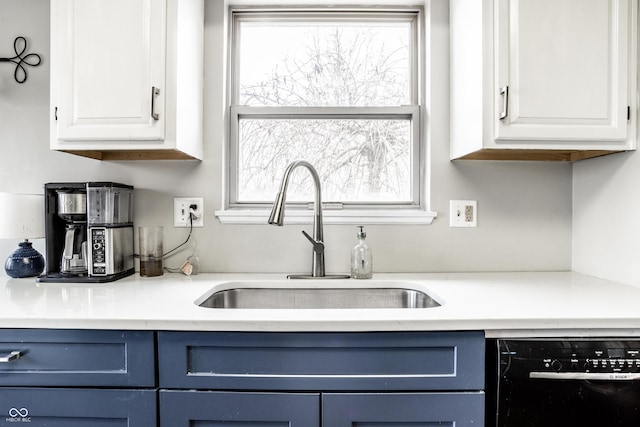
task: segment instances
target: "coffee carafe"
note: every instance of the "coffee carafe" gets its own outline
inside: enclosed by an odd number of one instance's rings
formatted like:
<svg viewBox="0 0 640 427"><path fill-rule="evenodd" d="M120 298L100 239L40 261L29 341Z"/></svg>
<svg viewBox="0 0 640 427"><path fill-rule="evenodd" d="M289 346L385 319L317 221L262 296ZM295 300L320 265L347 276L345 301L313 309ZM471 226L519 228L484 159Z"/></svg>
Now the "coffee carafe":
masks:
<svg viewBox="0 0 640 427"><path fill-rule="evenodd" d="M81 224L67 224L65 234L65 244L61 261L60 272L64 274L86 274L87 270L87 251L86 230L86 226Z"/></svg>

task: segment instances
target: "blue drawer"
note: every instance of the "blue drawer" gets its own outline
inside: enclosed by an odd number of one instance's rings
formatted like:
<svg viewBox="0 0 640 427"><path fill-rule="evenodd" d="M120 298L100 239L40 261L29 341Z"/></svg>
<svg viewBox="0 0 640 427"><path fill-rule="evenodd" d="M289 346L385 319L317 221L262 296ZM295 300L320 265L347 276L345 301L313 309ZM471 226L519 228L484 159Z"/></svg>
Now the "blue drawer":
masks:
<svg viewBox="0 0 640 427"><path fill-rule="evenodd" d="M406 390L482 390L484 386L484 334L480 332L392 332L358 333L277 333L207 332L160 332L158 336L158 355L160 388L171 388L230 390L315 390L319 391L348 390L401 391Z"/></svg>
<svg viewBox="0 0 640 427"><path fill-rule="evenodd" d="M0 386L93 386L116 387L155 387L154 333L146 331L139 332L123 331L11 329L2 329L0 335ZM20 356L12 360L12 353Z"/></svg>
<svg viewBox="0 0 640 427"><path fill-rule="evenodd" d="M369 426L382 427L397 427L402 426L425 427L429 426L482 427L484 423L484 405L485 399L484 392L478 391L470 392L452 392L440 393L436 392L422 393L329 393L322 394L322 418L324 426L339 427Z"/></svg>
<svg viewBox="0 0 640 427"><path fill-rule="evenodd" d="M84 389L32 388L0 388L0 426L13 426L20 425L32 427L91 427L98 426L121 427L148 427L157 425L157 400L155 390Z"/></svg>
<svg viewBox="0 0 640 427"><path fill-rule="evenodd" d="M302 427L319 427L320 418L320 395L308 393L270 393L232 392L177 390L161 390L159 399L161 427L227 426Z"/></svg>

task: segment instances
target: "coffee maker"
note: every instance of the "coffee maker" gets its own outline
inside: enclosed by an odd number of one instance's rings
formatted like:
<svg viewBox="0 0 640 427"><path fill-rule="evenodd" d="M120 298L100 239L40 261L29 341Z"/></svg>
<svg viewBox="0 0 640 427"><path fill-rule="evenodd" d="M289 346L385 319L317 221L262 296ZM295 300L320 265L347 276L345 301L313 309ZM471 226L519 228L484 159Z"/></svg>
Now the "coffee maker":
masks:
<svg viewBox="0 0 640 427"><path fill-rule="evenodd" d="M36 279L40 282L85 282L92 283L110 282L134 274L133 190L132 186L110 182L85 182L81 183L45 183L45 218L46 264L45 274Z"/></svg>

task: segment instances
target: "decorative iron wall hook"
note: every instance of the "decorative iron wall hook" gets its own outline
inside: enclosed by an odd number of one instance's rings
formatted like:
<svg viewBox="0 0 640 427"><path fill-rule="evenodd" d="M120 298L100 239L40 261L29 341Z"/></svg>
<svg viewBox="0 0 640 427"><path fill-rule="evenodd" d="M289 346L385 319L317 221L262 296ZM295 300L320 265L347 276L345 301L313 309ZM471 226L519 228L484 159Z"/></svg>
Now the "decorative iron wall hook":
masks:
<svg viewBox="0 0 640 427"><path fill-rule="evenodd" d="M41 62L41 57L37 54L33 53L25 54L27 47L27 42L25 38L19 35L14 41L14 51L16 55L14 57L0 58L0 62L10 62L16 65L14 73L14 77L17 83L23 84L27 79L27 71L24 65L31 66L38 66Z"/></svg>

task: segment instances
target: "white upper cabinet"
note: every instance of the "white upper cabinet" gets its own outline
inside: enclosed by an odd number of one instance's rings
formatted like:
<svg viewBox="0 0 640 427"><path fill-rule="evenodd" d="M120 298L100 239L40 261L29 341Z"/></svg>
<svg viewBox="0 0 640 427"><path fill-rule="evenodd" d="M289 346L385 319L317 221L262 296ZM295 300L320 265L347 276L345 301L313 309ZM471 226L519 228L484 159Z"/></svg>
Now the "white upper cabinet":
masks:
<svg viewBox="0 0 640 427"><path fill-rule="evenodd" d="M57 32L59 44L56 50L57 82L59 89L57 138L64 140L119 140L138 139L161 140L164 136L164 124L165 54L164 28L165 6L164 1L144 0L74 0L55 3L66 5L57 9L59 28L65 28L64 34ZM159 93L154 95L151 88L156 88Z"/></svg>
<svg viewBox="0 0 640 427"><path fill-rule="evenodd" d="M203 0L53 0L51 6L51 44L52 60L51 83L51 148L98 159L198 159L202 158L203 40L204 8Z"/></svg>
<svg viewBox="0 0 640 427"><path fill-rule="evenodd" d="M535 160L576 160L636 148L637 28L637 1L627 0L451 0L451 158Z"/></svg>

